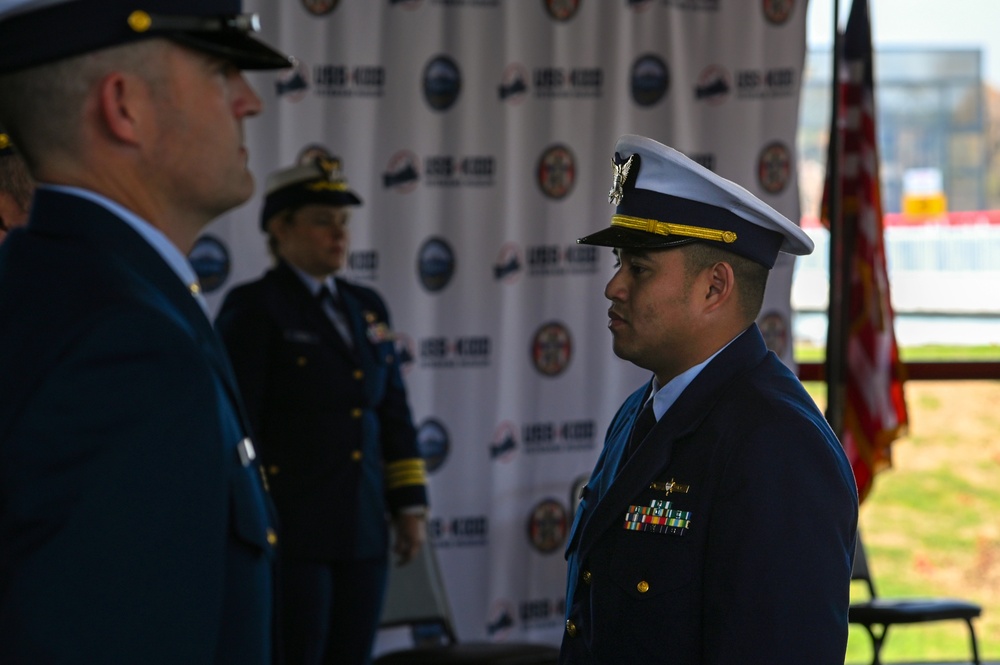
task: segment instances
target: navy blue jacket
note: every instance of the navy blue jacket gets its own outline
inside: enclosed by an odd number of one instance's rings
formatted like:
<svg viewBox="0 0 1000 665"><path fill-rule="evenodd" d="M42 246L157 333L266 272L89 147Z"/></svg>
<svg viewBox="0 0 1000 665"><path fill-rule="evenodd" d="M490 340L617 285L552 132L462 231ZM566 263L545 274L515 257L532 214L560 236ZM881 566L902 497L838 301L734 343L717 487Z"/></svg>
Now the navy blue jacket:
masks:
<svg viewBox="0 0 1000 665"><path fill-rule="evenodd" d="M281 263L258 280L235 288L227 295L216 322L230 355L259 445L282 525L282 552L294 558L323 561L386 557L388 549L387 515L404 507L426 504L424 464L417 451L416 438L385 303L374 290L337 278L337 286L351 324L354 349L348 347L307 287L287 264Z"/></svg>
<svg viewBox="0 0 1000 665"><path fill-rule="evenodd" d="M236 386L222 347L202 309L168 265L132 228L102 207L75 196L40 189L27 227L10 235L0 252L0 662L37 665L52 663L203 663L262 664L271 663L273 524L259 468L237 450L246 433Z"/></svg>
<svg viewBox="0 0 1000 665"><path fill-rule="evenodd" d="M755 325L722 350L695 378L627 460L622 458L647 387L635 391L620 408L608 431L605 445L578 509L568 545L567 629L563 639L560 662L573 664L644 663L696 664L843 665L847 639L849 592L858 510L856 485L841 445L795 376L766 347Z"/></svg>

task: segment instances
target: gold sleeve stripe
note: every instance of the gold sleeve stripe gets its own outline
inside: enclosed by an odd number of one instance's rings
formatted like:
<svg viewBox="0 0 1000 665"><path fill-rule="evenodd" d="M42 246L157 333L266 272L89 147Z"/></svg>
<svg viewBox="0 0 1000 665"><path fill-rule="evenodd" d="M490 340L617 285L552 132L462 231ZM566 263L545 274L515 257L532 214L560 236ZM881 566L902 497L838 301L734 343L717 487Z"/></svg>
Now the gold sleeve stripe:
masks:
<svg viewBox="0 0 1000 665"><path fill-rule="evenodd" d="M388 464L386 472L386 483L389 490L410 486L421 485L426 485L426 466L423 459L407 459L405 460L399 460Z"/></svg>
<svg viewBox="0 0 1000 665"><path fill-rule="evenodd" d="M737 237L736 232L663 222L656 220L615 214L612 218L611 225L667 236L674 235L724 242L728 244L736 241Z"/></svg>

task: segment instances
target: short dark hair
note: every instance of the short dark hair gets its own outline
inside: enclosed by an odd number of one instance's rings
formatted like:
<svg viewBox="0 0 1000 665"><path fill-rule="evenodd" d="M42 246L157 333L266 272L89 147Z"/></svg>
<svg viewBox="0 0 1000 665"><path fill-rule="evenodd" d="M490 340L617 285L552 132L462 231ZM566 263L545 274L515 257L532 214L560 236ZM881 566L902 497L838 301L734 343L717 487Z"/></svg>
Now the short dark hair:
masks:
<svg viewBox="0 0 1000 665"><path fill-rule="evenodd" d="M728 263L733 269L737 286L736 292L741 310L748 325L755 320L761 309L769 270L766 266L743 256L728 251L714 244L697 241L681 247L685 257L685 275L689 279L718 262Z"/></svg>

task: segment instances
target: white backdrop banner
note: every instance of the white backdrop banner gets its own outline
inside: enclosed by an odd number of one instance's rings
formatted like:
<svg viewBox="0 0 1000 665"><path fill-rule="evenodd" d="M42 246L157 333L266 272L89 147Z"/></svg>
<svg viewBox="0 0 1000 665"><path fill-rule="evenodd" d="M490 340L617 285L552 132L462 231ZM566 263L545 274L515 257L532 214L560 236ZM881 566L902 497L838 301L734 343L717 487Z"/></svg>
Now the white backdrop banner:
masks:
<svg viewBox="0 0 1000 665"><path fill-rule="evenodd" d="M260 12L264 38L297 58L296 68L251 76L265 103L265 112L245 125L258 195L208 228L191 253L213 309L231 286L257 277L270 265L258 219L266 174L319 150L341 158L349 182L365 203L353 213L348 278L369 284L386 296L400 348L406 353L405 377L423 454L430 470L430 543L436 548L461 639L560 641L566 576L563 552L577 493L597 458L606 428L623 398L650 376L612 355L603 290L614 269L610 250L576 245L575 239L610 224L611 151L619 134L638 133L666 143L748 189L792 219L800 219L795 172L795 134L805 48L806 0L283 0L246 0L246 10ZM790 288L793 263L783 254L772 275L760 322L772 349L791 362Z"/></svg>

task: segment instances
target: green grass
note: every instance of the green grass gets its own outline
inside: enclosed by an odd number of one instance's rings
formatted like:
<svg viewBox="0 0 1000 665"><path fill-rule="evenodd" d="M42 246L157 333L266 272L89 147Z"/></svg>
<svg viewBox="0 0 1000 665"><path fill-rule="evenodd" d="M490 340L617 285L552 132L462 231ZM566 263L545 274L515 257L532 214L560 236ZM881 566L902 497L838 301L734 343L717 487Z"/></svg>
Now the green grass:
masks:
<svg viewBox="0 0 1000 665"><path fill-rule="evenodd" d="M905 362L925 362L1000 361L1000 345L960 346L927 345L914 347L904 347L900 349L900 357ZM826 355L826 347L802 344L795 347L794 356L796 361L800 363L815 363L824 362Z"/></svg>
<svg viewBox="0 0 1000 665"><path fill-rule="evenodd" d="M908 382L907 399L910 416L910 435L894 442L895 467L877 475L872 490L861 506L860 525L877 588L881 596L912 597L955 597L982 604L984 614L975 621L982 660L1000 661L1000 411L995 405L1000 399L1000 381L980 381L960 387L954 382ZM968 631L963 621L948 621L892 627L882 652L882 662L958 661L971 655ZM851 626L846 662L850 664L871 662L871 641L864 628ZM932 360L957 357L956 350L942 347L926 347L908 357ZM826 389L823 383L805 384L822 409L826 405ZM994 346L975 349L976 357L993 359ZM852 600L862 600L868 595L859 582L852 590Z"/></svg>

